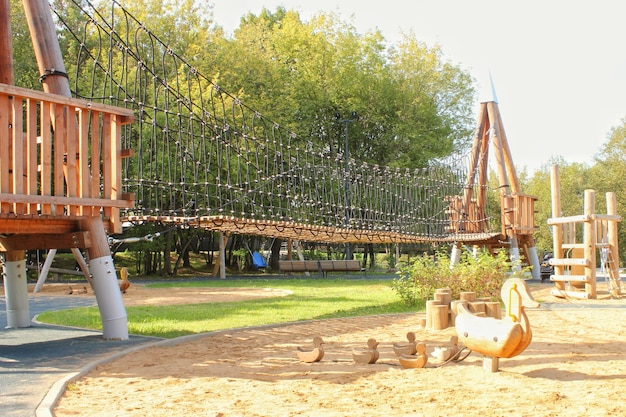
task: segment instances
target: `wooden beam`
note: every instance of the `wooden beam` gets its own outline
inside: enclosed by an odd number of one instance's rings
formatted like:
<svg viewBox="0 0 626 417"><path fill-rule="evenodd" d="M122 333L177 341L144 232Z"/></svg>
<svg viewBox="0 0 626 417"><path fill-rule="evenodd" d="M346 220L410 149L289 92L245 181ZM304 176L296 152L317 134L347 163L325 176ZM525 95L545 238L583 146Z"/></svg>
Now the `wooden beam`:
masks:
<svg viewBox="0 0 626 417"><path fill-rule="evenodd" d="M86 198L70 197L56 196L34 195L16 195L8 193L0 193L0 202L5 203L22 203L48 205L65 206L65 205L74 206L114 207L123 208L129 208L134 205L134 201L126 200L115 200L95 198ZM132 196L132 194L127 194L128 196Z"/></svg>
<svg viewBox="0 0 626 417"><path fill-rule="evenodd" d="M13 56L12 47L12 36L10 24L10 0L0 0L0 83L9 84L14 84Z"/></svg>
<svg viewBox="0 0 626 417"><path fill-rule="evenodd" d="M48 93L0 83L0 92L7 95L33 99L44 102L85 109L100 112L114 114L120 116L118 123L125 124L134 122L134 110L123 108L75 98L67 97L52 93Z"/></svg>
<svg viewBox="0 0 626 417"><path fill-rule="evenodd" d="M54 74L41 79L44 91L59 94L67 97L71 97L71 92L68 79L64 75L66 71L58 41L58 38L49 8L49 4L47 0L23 1L26 19L27 19L40 74L42 76L48 73Z"/></svg>
<svg viewBox="0 0 626 417"><path fill-rule="evenodd" d="M45 217L40 218L36 217L29 218L24 216L17 218L13 216L9 217L0 217L0 234L23 234L21 235L31 234L35 235L40 234L61 234L74 232L79 230L76 219L65 218ZM54 245L50 247L56 247Z"/></svg>
<svg viewBox="0 0 626 417"><path fill-rule="evenodd" d="M89 232L74 232L61 234L56 233L42 234L16 235L0 238L0 251L5 252L9 251L26 250L47 249L51 248L62 249L66 249L79 248L83 249L91 247L91 238Z"/></svg>

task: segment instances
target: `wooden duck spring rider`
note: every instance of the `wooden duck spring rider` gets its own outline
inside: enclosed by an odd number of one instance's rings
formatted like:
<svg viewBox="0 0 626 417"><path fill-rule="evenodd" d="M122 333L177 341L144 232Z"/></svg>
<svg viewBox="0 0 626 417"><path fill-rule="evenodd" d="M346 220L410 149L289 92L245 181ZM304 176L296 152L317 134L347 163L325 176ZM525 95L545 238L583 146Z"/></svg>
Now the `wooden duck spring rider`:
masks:
<svg viewBox="0 0 626 417"><path fill-rule="evenodd" d="M416 350L415 354L411 355L404 354L398 357L401 366L404 368L424 368L428 360L428 356L426 352L426 345L422 342L418 342L416 345Z"/></svg>
<svg viewBox="0 0 626 417"><path fill-rule="evenodd" d="M353 348L352 355L353 359L355 363L360 364L374 364L379 358L379 353L376 347L380 344L374 338L370 338L367 343L367 348L357 350Z"/></svg>
<svg viewBox="0 0 626 417"><path fill-rule="evenodd" d="M417 352L416 347L417 343L416 340L416 336L414 332L410 331L406 335L408 342L393 342L393 349L395 353L398 357L404 355L413 355Z"/></svg>
<svg viewBox="0 0 626 417"><path fill-rule="evenodd" d="M303 362L310 363L319 362L324 356L324 351L322 347L324 343L323 339L319 336L315 336L313 339L313 348L308 348L298 347L296 352L299 359Z"/></svg>
<svg viewBox="0 0 626 417"><path fill-rule="evenodd" d="M473 314L462 304L457 305L457 314L455 324L459 342L471 350L493 358L510 358L522 353L532 340L532 333L528 319L523 308L539 308L539 303L533 299L525 282L518 278L509 278L503 285L501 289L501 296L506 308L505 316L502 320L489 317L480 317Z"/></svg>

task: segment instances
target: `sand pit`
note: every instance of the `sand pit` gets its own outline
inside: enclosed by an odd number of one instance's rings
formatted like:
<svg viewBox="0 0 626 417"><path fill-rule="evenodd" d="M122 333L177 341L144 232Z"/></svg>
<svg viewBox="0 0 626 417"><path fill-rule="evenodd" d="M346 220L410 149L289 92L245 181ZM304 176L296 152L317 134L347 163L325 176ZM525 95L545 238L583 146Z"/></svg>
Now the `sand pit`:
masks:
<svg viewBox="0 0 626 417"><path fill-rule="evenodd" d="M483 370L481 356L472 352L465 360L440 367L432 360L422 369L402 369L392 349L392 342L405 340L406 331L412 330L431 349L446 345L455 328L435 332L420 329L418 323L423 314L410 314L316 321L289 325L219 332L173 346L151 348L132 353L96 368L85 377L70 384L55 410L56 416L262 416L483 416L487 413L496 416L619 416L626 414L626 356L623 343L626 339L626 300L561 300L549 295L550 284L536 284L530 287L543 307L527 311L534 335L532 344L518 357L500 360L500 372L490 373ZM324 337L326 355L320 363L308 364L299 362L295 353L297 346L310 344L314 334ZM371 336L379 341L380 360L374 365L355 365L351 357L352 348L364 346ZM184 289L194 294L179 294L169 289L172 302L198 295L196 290ZM144 296L166 302L167 296L144 289ZM134 302L130 291L126 300L129 305Z"/></svg>

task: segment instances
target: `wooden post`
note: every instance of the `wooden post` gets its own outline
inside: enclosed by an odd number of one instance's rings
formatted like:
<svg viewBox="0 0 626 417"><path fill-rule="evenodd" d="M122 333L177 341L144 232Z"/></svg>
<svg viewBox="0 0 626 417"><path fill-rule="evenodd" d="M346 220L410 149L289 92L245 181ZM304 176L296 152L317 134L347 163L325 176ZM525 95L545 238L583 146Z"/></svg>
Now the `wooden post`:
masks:
<svg viewBox="0 0 626 417"><path fill-rule="evenodd" d="M59 45L57 40L57 36L47 0L23 0L25 14L27 19L40 74L45 77L42 79L43 91L58 94L71 98L71 92L66 74L65 66L62 57Z"/></svg>
<svg viewBox="0 0 626 417"><path fill-rule="evenodd" d="M12 34L10 26L10 0L0 0L0 83L14 85L13 53L12 48Z"/></svg>
<svg viewBox="0 0 626 417"><path fill-rule="evenodd" d="M293 239L289 238L287 241L287 260L292 260L293 250Z"/></svg>
<svg viewBox="0 0 626 417"><path fill-rule="evenodd" d="M616 220L609 220L607 228L607 238L609 246L608 250L609 252L609 270L605 272L609 276L609 280L612 284L610 288L612 296L617 296L618 298L621 294L621 281L619 273L619 255L618 232L618 225ZM617 211L616 194L613 192L607 192L606 194L607 214L611 216L617 216Z"/></svg>
<svg viewBox="0 0 626 417"><path fill-rule="evenodd" d="M496 301L490 301L484 303L485 307L485 312L487 317L492 317L497 319L501 319L501 311L502 311L500 302Z"/></svg>
<svg viewBox="0 0 626 417"><path fill-rule="evenodd" d="M220 279L226 279L226 262L225 258L226 244L228 237L224 232L219 232L219 263Z"/></svg>
<svg viewBox="0 0 626 417"><path fill-rule="evenodd" d="M431 300L427 300L426 303L426 328L430 330L432 330L433 326L433 310L434 310L433 306L437 305L441 305L439 301Z"/></svg>
<svg viewBox="0 0 626 417"><path fill-rule="evenodd" d="M494 356L491 356L483 355L483 370L487 372L493 373L499 371L499 358Z"/></svg>
<svg viewBox="0 0 626 417"><path fill-rule="evenodd" d="M434 297L433 297L435 301L439 301L441 305L449 305L451 301L451 290L446 288L435 289Z"/></svg>
<svg viewBox="0 0 626 417"><path fill-rule="evenodd" d="M452 300L450 306L450 321L449 325L454 326L456 322L457 310L457 305L460 304L467 304L467 302L460 300Z"/></svg>
<svg viewBox="0 0 626 417"><path fill-rule="evenodd" d="M551 189L552 211L552 218L557 218L562 216L561 207L559 170L557 165L553 165L551 171ZM559 224L555 224L553 227L553 253L554 259L561 259L564 257L563 250L563 225ZM564 275L564 265L555 264L554 269L555 275L562 276ZM558 291L565 291L565 283L561 281L555 281L555 286Z"/></svg>
<svg viewBox="0 0 626 417"><path fill-rule="evenodd" d="M449 305L431 304L431 316L432 330L442 330L448 327Z"/></svg>
<svg viewBox="0 0 626 417"><path fill-rule="evenodd" d="M476 301L476 293L474 292L468 291L466 292L461 292L459 296L461 301L467 302L469 302L467 303Z"/></svg>
<svg viewBox="0 0 626 417"><path fill-rule="evenodd" d="M584 214L588 219L584 224L584 257L588 262L585 268L585 291L589 299L593 299L597 298L596 285L596 235L595 212L595 191L589 189L585 190L584 199Z"/></svg>

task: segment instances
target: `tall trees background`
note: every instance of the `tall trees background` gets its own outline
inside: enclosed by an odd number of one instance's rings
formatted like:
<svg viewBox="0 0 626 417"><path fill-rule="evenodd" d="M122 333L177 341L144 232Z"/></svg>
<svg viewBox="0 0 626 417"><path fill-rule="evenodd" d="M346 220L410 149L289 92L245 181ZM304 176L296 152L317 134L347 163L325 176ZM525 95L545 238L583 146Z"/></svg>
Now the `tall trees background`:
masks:
<svg viewBox="0 0 626 417"><path fill-rule="evenodd" d="M344 118L355 112L359 115L358 123L350 123L349 146L351 157L379 165L414 168L422 167L430 160L467 148L475 122L476 90L469 72L445 59L439 47L426 45L409 32L398 44L389 45L379 31L359 33L351 22L334 13L321 13L304 22L296 11L281 8L243 16L233 36L227 36L212 16L209 4L192 0L134 0L120 3L174 51L225 90L268 118L305 138L312 138L333 153L342 153L344 145L343 124L337 122L337 115ZM535 173L520 172L520 182L525 193L538 196L536 223L539 227L535 240L540 251L551 251L552 235L546 221L551 215L550 190L550 168L553 163L560 165L562 206L565 215L582 214L582 198L585 188L596 189L598 212L605 208L604 192L617 191L618 213L626 209L626 196L620 192L626 188L626 119L607 133L607 139L592 166L570 163L556 157ZM12 25L16 84L30 88L39 88L38 73L22 8L22 0L11 0ZM53 0L59 10L67 10L67 19L80 19L70 15L69 0ZM620 241L623 260L626 253L626 234L620 226ZM111 1L97 0L98 8L106 13Z"/></svg>

